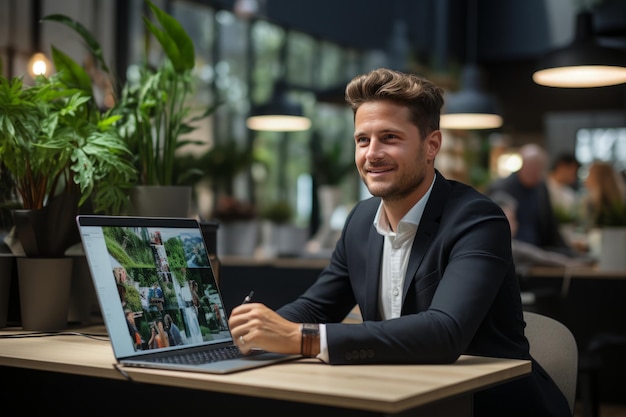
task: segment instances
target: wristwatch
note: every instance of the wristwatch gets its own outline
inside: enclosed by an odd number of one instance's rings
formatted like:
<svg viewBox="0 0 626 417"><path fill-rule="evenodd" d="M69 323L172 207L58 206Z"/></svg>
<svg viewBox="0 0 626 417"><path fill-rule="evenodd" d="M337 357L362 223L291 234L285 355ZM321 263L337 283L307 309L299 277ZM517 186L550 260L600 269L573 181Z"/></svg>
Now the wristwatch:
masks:
<svg viewBox="0 0 626 417"><path fill-rule="evenodd" d="M317 355L313 353L313 347L316 342L319 347L319 324L315 323L303 323L300 328L301 330L301 354L306 357L314 357Z"/></svg>

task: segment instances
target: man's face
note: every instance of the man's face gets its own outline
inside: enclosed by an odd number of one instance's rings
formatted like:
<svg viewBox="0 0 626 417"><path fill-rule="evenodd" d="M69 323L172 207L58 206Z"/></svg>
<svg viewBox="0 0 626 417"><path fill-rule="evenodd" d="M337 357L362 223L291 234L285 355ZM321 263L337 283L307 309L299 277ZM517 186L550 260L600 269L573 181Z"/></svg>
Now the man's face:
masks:
<svg viewBox="0 0 626 417"><path fill-rule="evenodd" d="M433 132L426 138L422 138L418 129L410 120L407 107L388 101L376 101L362 104L357 111L355 117L355 163L362 179L371 194L382 198L386 201L400 200L418 192L424 193L431 184L422 185L430 169L434 169L434 158L441 144L441 136L439 131Z"/></svg>

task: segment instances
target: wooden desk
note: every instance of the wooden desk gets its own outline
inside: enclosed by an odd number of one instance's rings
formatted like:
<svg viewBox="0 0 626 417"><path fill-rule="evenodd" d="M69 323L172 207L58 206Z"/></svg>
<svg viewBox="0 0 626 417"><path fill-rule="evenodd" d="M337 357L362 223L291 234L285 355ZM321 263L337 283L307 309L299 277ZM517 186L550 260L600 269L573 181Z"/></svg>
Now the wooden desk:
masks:
<svg viewBox="0 0 626 417"><path fill-rule="evenodd" d="M152 397L160 395L157 387L171 387L177 404L172 410L180 412L186 400L182 393L188 392L193 402L202 400L205 404L214 404L214 399L225 393L233 410L249 412L271 404L270 414L277 415L284 411L309 413L316 408L327 415L400 415L420 409L420 415L472 415L472 392L528 374L532 368L529 361L462 356L456 363L448 365L380 365L330 366L311 359L305 359L227 375L211 375L196 373L123 368L137 384L129 383L112 365L114 361L108 340L98 340L69 335L48 337L0 339L0 366L4 367L1 372L12 369L14 374L31 370L44 371L49 375L71 374L93 377L79 384L87 388L93 379L116 380L117 399L123 391L125 400L137 399L138 395L129 391L138 387L151 387L144 395ZM76 384L71 387L56 387L59 397L77 395L74 390L80 385ZM109 396L114 394L98 392L96 397L103 407L110 404ZM104 333L102 326L75 329L84 333ZM39 398L33 393L34 377L24 385L29 392L27 398ZM12 394L2 389L0 396L6 405L13 399ZM18 328L0 330L0 336L20 332ZM145 411L147 406L146 398L141 398L141 410ZM159 415L167 414L161 401ZM204 414L203 409L196 409L195 414ZM246 401L249 408L241 409ZM221 412L230 410L218 407ZM85 392L97 389L85 388Z"/></svg>

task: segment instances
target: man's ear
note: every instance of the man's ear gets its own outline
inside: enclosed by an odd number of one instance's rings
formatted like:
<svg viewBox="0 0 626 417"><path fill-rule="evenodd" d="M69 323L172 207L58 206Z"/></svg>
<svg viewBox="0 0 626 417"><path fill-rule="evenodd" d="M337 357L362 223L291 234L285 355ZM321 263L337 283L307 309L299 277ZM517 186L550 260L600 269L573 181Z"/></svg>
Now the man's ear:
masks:
<svg viewBox="0 0 626 417"><path fill-rule="evenodd" d="M442 134L440 130L435 130L428 135L426 139L426 151L428 160L434 160L436 156L441 148L442 140Z"/></svg>

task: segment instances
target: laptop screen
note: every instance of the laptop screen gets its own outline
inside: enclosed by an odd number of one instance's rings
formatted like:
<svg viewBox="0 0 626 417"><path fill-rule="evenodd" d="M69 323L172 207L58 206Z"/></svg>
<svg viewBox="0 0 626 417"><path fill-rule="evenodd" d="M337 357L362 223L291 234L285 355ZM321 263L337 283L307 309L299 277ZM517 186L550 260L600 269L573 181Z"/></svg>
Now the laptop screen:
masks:
<svg viewBox="0 0 626 417"><path fill-rule="evenodd" d="M129 357L155 351L163 351L198 345L232 341L227 322L227 318L211 266L199 224L195 219L143 218L112 216L79 216L77 220L84 248L105 322L117 357Z"/></svg>

